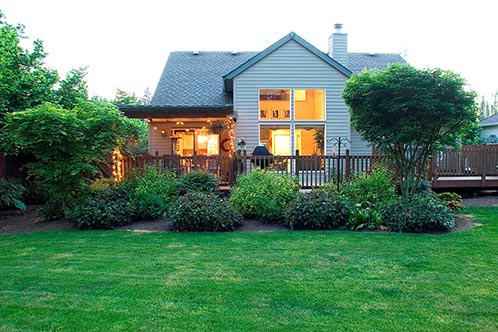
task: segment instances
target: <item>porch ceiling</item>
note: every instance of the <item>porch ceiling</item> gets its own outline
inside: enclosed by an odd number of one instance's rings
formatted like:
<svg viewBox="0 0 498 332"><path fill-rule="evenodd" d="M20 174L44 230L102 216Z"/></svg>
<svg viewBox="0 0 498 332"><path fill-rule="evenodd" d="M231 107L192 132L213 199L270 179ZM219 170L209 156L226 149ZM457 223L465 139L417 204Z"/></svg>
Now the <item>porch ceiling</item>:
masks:
<svg viewBox="0 0 498 332"><path fill-rule="evenodd" d="M147 118L154 119L164 119L162 120L171 119L196 119L223 118L233 116L233 105L226 105L224 106L215 106L217 107L209 106L164 106L125 106L119 107L124 114L126 116L130 118L139 118L143 119Z"/></svg>

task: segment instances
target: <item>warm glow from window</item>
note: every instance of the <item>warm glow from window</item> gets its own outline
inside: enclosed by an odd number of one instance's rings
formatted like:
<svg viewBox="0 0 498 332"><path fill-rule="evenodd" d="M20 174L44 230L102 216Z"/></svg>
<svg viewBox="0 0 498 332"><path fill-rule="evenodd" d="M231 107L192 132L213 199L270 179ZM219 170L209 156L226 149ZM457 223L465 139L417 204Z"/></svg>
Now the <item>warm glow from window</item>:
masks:
<svg viewBox="0 0 498 332"><path fill-rule="evenodd" d="M206 130L196 130L187 129L183 130L177 130L176 134L183 139L178 140L178 153L183 156L191 156L195 153L199 155L213 155L220 154L219 135L215 134L211 134Z"/></svg>
<svg viewBox="0 0 498 332"><path fill-rule="evenodd" d="M261 126L260 131L260 143L265 145L268 149L273 155L290 155L291 153L290 126Z"/></svg>
<svg viewBox="0 0 498 332"><path fill-rule="evenodd" d="M306 90L294 90L294 100L297 101L306 101Z"/></svg>
<svg viewBox="0 0 498 332"><path fill-rule="evenodd" d="M325 120L325 90L295 90L294 93L295 98L294 102L294 106L295 120ZM304 100L303 97L303 93L304 91Z"/></svg>
<svg viewBox="0 0 498 332"><path fill-rule="evenodd" d="M259 89L259 120L265 121L268 120L276 120L285 121L290 120L290 90L286 89Z"/></svg>
<svg viewBox="0 0 498 332"><path fill-rule="evenodd" d="M300 151L300 155L323 155L325 151L324 150L325 145L324 132L324 125L306 126L298 126L296 125L294 133L295 135L295 145L296 149Z"/></svg>

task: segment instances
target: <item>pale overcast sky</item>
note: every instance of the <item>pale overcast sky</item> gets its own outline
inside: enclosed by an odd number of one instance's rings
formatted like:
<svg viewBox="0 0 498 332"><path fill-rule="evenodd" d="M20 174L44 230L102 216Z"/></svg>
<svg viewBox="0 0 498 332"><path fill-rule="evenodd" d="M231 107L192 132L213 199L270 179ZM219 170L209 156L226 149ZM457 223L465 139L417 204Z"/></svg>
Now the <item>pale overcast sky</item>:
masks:
<svg viewBox="0 0 498 332"><path fill-rule="evenodd" d="M260 51L292 31L323 51L327 50L327 41L335 23L343 23L343 31L349 34L349 52L383 52L404 53L407 60L417 68L438 67L452 70L462 75L479 94L489 96L498 89L498 70L496 51L498 27L498 3L492 0L416 0L408 1L376 0L306 1L254 0L250 1L220 0L205 1L201 0L175 1L139 0L0 0L0 8L7 17L8 23L24 23L30 44L34 39L42 39L48 53L47 64L63 75L70 68L88 66L88 79L90 94L112 98L117 88L142 95L147 86L153 93L170 51L200 50L233 51Z"/></svg>

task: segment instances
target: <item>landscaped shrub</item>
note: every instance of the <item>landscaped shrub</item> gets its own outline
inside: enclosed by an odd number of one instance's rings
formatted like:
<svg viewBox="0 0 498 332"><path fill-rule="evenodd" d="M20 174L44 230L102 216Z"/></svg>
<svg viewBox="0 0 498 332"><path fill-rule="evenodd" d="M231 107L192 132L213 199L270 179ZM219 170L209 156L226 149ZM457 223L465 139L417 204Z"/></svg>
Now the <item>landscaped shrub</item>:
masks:
<svg viewBox="0 0 498 332"><path fill-rule="evenodd" d="M136 217L130 203L131 199L131 192L129 184L126 183L92 191L86 199L81 203L75 206L68 215L68 219L76 224L79 229L112 229L118 226L131 223Z"/></svg>
<svg viewBox="0 0 498 332"><path fill-rule="evenodd" d="M400 197L389 205L384 211L383 218L385 224L389 230L399 232L413 232L436 231L447 231L454 227L455 223L454 218L444 202L433 196L417 195L410 197Z"/></svg>
<svg viewBox="0 0 498 332"><path fill-rule="evenodd" d="M10 180L0 179L0 210L12 208L16 208L22 210L26 209L26 205L22 201L23 196L26 190L24 186L16 181Z"/></svg>
<svg viewBox="0 0 498 332"><path fill-rule="evenodd" d="M341 194L350 200L356 203L361 203L364 207L368 206L366 202L370 203L370 206L376 208L387 204L388 202L396 197L396 188L394 183L392 173L385 166L378 164L374 165L371 174L363 173L344 183L341 192Z"/></svg>
<svg viewBox="0 0 498 332"><path fill-rule="evenodd" d="M213 194L198 192L190 192L180 197L172 205L164 217L167 223L171 225L174 230L183 231L230 231L240 224L242 219L241 215L230 207L227 201Z"/></svg>
<svg viewBox="0 0 498 332"><path fill-rule="evenodd" d="M363 173L349 181L345 182L341 191L341 195L348 201L351 207L351 213L347 226L353 230L357 230L367 228L373 230L381 227L382 221L382 211L390 202L396 198L396 187L393 180L393 175L385 166L377 164L373 166L373 171L369 174Z"/></svg>
<svg viewBox="0 0 498 332"><path fill-rule="evenodd" d="M90 190L98 190L107 188L111 186L114 186L115 182L113 178L99 178L90 184Z"/></svg>
<svg viewBox="0 0 498 332"><path fill-rule="evenodd" d="M217 193L219 183L214 174L202 171L193 171L183 175L178 179L178 189L180 194L183 195L189 192L197 191L198 192L213 193Z"/></svg>
<svg viewBox="0 0 498 332"><path fill-rule="evenodd" d="M297 196L299 192L299 188L296 179L263 170L257 169L249 174L238 177L234 186L232 187L230 197L230 203L233 208L239 212L246 218L256 218L268 222L285 220L288 210L288 206Z"/></svg>
<svg viewBox="0 0 498 332"><path fill-rule="evenodd" d="M153 219L161 217L164 212L168 209L170 205L178 196L178 189L176 176L173 172L166 170L162 171L152 167L147 167L141 172L134 175L133 179L130 183L132 194L131 204L139 219Z"/></svg>
<svg viewBox="0 0 498 332"><path fill-rule="evenodd" d="M446 206L453 212L457 212L463 209L464 207L462 202L462 198L459 194L452 192L443 192L441 193L435 194L436 197L446 203Z"/></svg>
<svg viewBox="0 0 498 332"><path fill-rule="evenodd" d="M346 225L349 229L354 230L362 230L364 229L373 230L382 228L382 212L381 208L376 206L368 201L354 204L351 207L351 211Z"/></svg>
<svg viewBox="0 0 498 332"><path fill-rule="evenodd" d="M332 229L344 225L347 221L349 216L350 210L347 203L338 195L327 191L319 190L314 190L310 193L300 193L296 199L292 203L289 208L289 215L283 224L293 229Z"/></svg>

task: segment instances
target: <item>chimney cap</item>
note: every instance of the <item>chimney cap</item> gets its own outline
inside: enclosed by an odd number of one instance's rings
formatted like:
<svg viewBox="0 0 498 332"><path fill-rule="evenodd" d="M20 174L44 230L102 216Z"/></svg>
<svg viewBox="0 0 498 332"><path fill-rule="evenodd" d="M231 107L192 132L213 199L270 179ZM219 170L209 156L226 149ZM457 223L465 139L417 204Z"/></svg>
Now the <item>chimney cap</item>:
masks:
<svg viewBox="0 0 498 332"><path fill-rule="evenodd" d="M336 32L340 32L340 31L342 28L343 24L341 23L338 23L334 24L334 28L338 31Z"/></svg>

